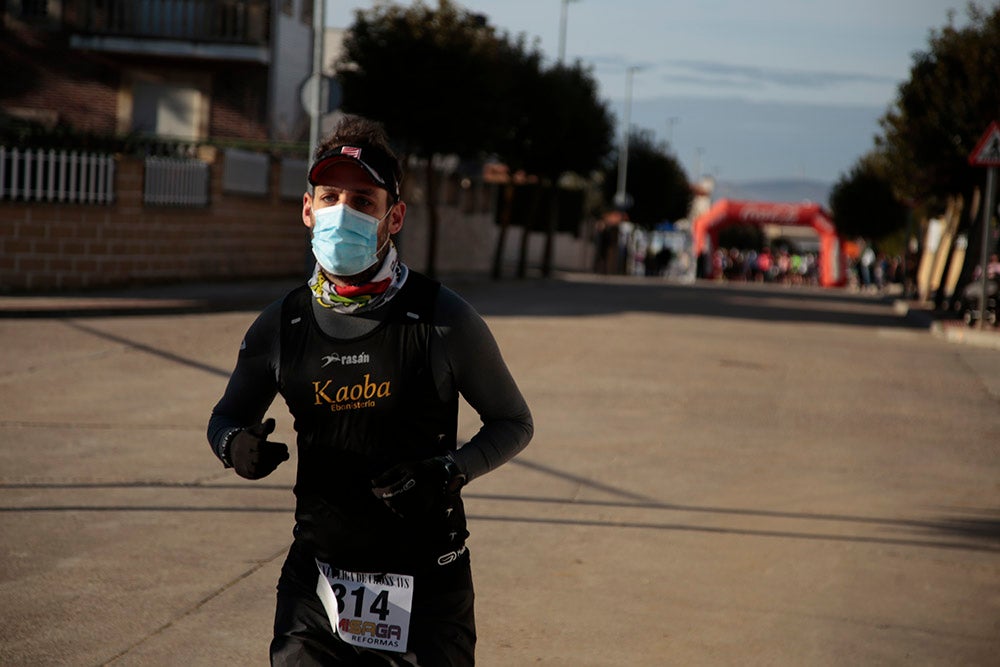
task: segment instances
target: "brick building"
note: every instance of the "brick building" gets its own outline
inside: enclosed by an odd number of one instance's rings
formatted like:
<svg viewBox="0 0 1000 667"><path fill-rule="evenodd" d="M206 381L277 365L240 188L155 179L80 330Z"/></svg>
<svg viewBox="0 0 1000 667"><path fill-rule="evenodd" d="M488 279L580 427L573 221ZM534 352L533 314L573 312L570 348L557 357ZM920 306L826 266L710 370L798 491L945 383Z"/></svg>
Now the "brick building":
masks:
<svg viewBox="0 0 1000 667"><path fill-rule="evenodd" d="M85 288L169 280L195 280L296 275L302 269L307 246L303 228L297 223L309 121L299 103L298 87L311 72L312 0L8 0L0 5L0 123L35 127L30 136L50 136L43 147L8 139L0 144L0 289L7 291ZM138 143L135 151L80 146L80 136L162 138L155 151L171 157L152 157L154 143ZM255 145L260 154L209 147L227 140ZM282 154L271 149L280 142L287 147ZM68 146L58 144L65 134Z"/></svg>
<svg viewBox="0 0 1000 667"><path fill-rule="evenodd" d="M2 5L3 33L0 45L0 110L9 115L52 126L63 124L88 132L124 135L131 133L151 134L191 140L234 138L289 142L302 140L308 135L308 120L300 106L298 88L311 71L312 0L8 0Z"/></svg>
<svg viewBox="0 0 1000 667"><path fill-rule="evenodd" d="M0 0L0 151L0 292L82 289L173 281L199 281L302 276L309 264L308 237L300 217L307 156L308 117L302 111L300 87L312 69L312 0ZM442 167L438 273L488 273L498 235L496 224L497 184L486 182L480 174ZM420 165L411 165L403 187L410 206L399 244L409 265L423 271L429 234ZM562 234L555 245L556 265L571 268L587 265L587 242ZM49 130L43 146L21 139L9 127L28 125ZM543 238L533 231L524 246L540 256ZM80 134L116 138L97 146L80 143ZM61 130L73 129L78 145L60 145ZM511 265L518 247L508 242L503 257Z"/></svg>

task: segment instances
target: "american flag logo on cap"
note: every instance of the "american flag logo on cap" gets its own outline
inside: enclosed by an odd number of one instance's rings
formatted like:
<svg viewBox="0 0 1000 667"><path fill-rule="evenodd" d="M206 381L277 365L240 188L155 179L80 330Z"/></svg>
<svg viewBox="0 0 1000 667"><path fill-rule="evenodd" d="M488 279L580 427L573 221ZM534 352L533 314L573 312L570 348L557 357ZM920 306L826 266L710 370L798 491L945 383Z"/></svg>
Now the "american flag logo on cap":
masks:
<svg viewBox="0 0 1000 667"><path fill-rule="evenodd" d="M361 159L361 148L357 147L345 146L341 150L341 154L349 156L356 159Z"/></svg>

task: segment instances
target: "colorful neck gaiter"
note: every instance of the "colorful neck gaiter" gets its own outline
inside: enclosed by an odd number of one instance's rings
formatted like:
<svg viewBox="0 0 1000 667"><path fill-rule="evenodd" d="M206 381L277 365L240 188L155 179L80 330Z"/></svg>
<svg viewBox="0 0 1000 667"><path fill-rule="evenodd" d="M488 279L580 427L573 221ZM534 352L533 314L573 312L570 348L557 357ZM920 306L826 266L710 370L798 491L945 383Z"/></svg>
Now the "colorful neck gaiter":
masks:
<svg viewBox="0 0 1000 667"><path fill-rule="evenodd" d="M404 283L408 274L408 269L399 261L396 247L392 243L379 271L370 281L360 285L338 286L329 281L319 265L315 267L313 276L308 283L319 304L340 313L348 314L375 309L387 302L397 293Z"/></svg>

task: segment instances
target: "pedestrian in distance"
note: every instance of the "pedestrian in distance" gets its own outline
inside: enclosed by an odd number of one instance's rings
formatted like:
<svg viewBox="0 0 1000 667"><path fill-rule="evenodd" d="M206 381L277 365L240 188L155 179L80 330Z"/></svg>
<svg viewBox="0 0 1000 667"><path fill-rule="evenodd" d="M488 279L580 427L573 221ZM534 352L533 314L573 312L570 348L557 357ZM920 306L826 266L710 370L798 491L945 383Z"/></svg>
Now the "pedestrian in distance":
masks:
<svg viewBox="0 0 1000 667"><path fill-rule="evenodd" d="M468 535L461 491L464 485L509 460L525 447L533 434L532 415L482 317L454 291L407 267L400 259L392 239L403 227L407 207L401 196L402 170L381 124L348 115L317 148L307 177L312 189L303 195L301 219L310 232L316 266L310 280L263 310L244 335L233 374L208 423L208 439L219 460L252 481L266 476L290 456L286 444L270 440L276 420L264 416L279 393L293 416L297 450L293 539L279 578L270 658L273 665L387 665L435 667L473 665L476 637ZM481 416L481 428L459 448L457 422L459 395Z"/></svg>

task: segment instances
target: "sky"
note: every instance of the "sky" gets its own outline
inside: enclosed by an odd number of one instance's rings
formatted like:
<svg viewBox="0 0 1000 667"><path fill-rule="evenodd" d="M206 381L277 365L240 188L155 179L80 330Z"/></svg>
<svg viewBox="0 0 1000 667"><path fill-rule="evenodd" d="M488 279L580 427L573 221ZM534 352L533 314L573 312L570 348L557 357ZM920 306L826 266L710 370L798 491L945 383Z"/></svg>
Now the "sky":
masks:
<svg viewBox="0 0 1000 667"><path fill-rule="evenodd" d="M693 181L703 174L734 183L781 179L803 179L833 184L873 147L879 119L891 107L900 84L907 81L915 52L928 50L931 30L946 26L952 11L956 27L967 23L965 0L472 0L454 0L468 10L486 15L490 24L515 36L523 33L553 63L559 59L562 18L565 7L565 59L591 67L601 95L617 119L616 136L621 141L628 75L631 69L630 126L653 132L657 140L665 141ZM355 9L372 7L374 2L327 0L326 23L335 27L349 27ZM996 0L979 1L981 6L994 6Z"/></svg>

